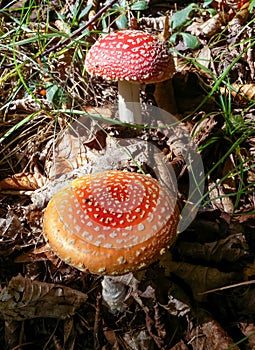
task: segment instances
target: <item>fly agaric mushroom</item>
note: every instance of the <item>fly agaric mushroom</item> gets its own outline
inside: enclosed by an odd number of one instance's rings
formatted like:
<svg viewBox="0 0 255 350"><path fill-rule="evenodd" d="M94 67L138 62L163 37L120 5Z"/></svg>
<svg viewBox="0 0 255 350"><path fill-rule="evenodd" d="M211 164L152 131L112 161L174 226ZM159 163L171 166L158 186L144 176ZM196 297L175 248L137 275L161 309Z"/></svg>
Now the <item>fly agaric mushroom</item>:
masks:
<svg viewBox="0 0 255 350"><path fill-rule="evenodd" d="M122 122L142 124L142 119L140 105L140 83L157 83L171 78L175 70L172 57L165 46L154 36L139 30L122 30L101 36L91 48L85 60L85 67L88 73L112 80L118 80L119 104L119 117Z"/></svg>
<svg viewBox="0 0 255 350"><path fill-rule="evenodd" d="M179 211L174 197L154 179L140 174L113 170L84 176L73 181L54 195L45 210L43 224L44 234L52 250L64 261L82 271L88 270L92 273L110 276L125 274L145 267L160 257L175 239L179 217ZM109 280L103 284L109 288Z"/></svg>

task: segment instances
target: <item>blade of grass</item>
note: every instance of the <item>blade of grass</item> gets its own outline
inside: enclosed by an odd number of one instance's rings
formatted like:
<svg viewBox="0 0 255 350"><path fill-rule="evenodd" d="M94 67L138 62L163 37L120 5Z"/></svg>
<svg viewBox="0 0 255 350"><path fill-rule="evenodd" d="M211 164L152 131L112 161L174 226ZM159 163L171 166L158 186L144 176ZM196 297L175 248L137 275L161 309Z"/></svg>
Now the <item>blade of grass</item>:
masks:
<svg viewBox="0 0 255 350"><path fill-rule="evenodd" d="M39 113L37 112L35 113L34 113L26 117L21 121L16 124L5 133L0 139L0 144L6 139L14 132L28 122L32 119Z"/></svg>

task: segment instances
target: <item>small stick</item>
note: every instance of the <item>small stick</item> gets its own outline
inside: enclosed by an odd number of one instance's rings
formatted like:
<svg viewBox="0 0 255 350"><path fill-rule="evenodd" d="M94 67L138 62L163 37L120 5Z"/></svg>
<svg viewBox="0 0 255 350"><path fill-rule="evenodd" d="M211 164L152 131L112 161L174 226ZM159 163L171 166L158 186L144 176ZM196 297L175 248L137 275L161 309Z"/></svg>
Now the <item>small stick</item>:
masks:
<svg viewBox="0 0 255 350"><path fill-rule="evenodd" d="M75 32L68 38L66 39L62 42L60 42L54 46L50 48L44 52L44 55L46 55L53 51L58 49L63 46L69 43L71 39L72 39L79 35L87 28L91 25L110 7L119 0L112 0L107 4L100 10L99 10L97 14L92 18L82 27Z"/></svg>
<svg viewBox="0 0 255 350"><path fill-rule="evenodd" d="M101 327L102 323L101 314L102 300L102 296L100 292L97 294L96 301L96 309L94 325L94 348L96 349L101 349L99 336L102 331Z"/></svg>

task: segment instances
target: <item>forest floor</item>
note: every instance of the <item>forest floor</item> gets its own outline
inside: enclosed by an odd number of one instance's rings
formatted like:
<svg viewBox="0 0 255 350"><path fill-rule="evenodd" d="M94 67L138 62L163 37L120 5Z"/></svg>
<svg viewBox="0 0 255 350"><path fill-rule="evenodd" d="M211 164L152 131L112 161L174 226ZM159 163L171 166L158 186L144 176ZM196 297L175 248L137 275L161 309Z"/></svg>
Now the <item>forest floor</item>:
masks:
<svg viewBox="0 0 255 350"><path fill-rule="evenodd" d="M21 1L10 3L2 0L0 7L0 282L0 348L7 350L35 349L39 350L152 349L255 349L255 238L255 33L254 1L233 1L175 2L168 0L120 1L96 16L108 2L88 1ZM130 277L124 311L113 315L102 300L100 276L81 271L61 261L48 247L42 231L43 212L54 192L73 178L85 173L109 168L148 173L154 177L163 176L160 169L155 169L151 155L146 148L140 147L140 142L154 146L167 166L173 167L178 187L178 203L186 219L173 247L155 263ZM161 84L151 84L142 87L141 98L145 121L145 128L118 124L116 114L118 92L116 83L88 75L84 68L84 62L89 49L103 31L120 29L130 26L130 18L141 30L157 35L169 48L175 63L176 71L171 79ZM163 127L153 120L150 124L145 120L154 108L166 111L172 123ZM116 150L114 140L123 141L132 151L130 156ZM191 144L199 163L189 163L187 147ZM190 218L184 210L191 204ZM199 192L199 200L191 196Z"/></svg>

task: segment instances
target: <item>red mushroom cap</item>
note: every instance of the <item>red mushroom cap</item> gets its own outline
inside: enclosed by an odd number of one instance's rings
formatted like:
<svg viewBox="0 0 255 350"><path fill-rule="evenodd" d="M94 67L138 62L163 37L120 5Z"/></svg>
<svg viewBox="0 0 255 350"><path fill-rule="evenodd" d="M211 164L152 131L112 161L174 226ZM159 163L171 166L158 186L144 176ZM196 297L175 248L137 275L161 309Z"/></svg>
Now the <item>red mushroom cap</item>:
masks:
<svg viewBox="0 0 255 350"><path fill-rule="evenodd" d="M177 225L179 220L179 212L174 198L155 180L145 175L120 171L109 171L85 176L73 181L67 186L54 195L45 210L43 227L45 236L50 246L60 258L69 264L81 270L88 269L91 273L112 275L117 274L122 274L145 267L158 258L172 243L176 236Z"/></svg>
<svg viewBox="0 0 255 350"><path fill-rule="evenodd" d="M165 47L157 38L150 34L137 30L123 30L107 34L98 39L96 43L91 48L86 58L85 65L86 69L90 74L97 75L113 80L126 80L135 82L154 83L169 79L173 74L175 70L172 57Z"/></svg>

